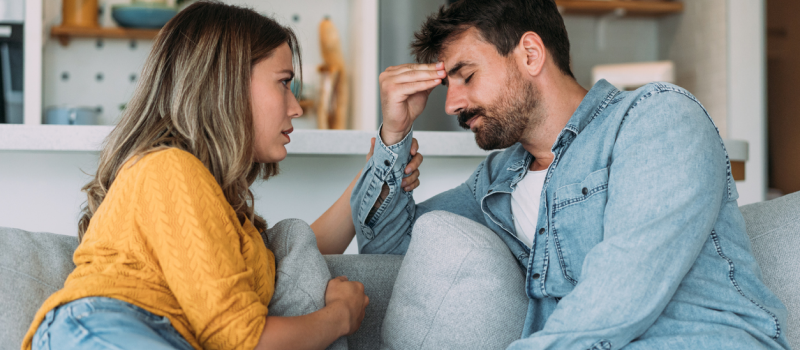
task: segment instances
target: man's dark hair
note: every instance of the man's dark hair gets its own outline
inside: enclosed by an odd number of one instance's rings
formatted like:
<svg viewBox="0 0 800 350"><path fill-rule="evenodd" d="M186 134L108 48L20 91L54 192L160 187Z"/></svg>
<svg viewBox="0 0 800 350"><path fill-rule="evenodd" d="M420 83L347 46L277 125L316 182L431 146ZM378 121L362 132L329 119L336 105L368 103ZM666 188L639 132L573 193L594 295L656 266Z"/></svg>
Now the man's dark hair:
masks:
<svg viewBox="0 0 800 350"><path fill-rule="evenodd" d="M434 63L445 46L460 34L472 27L476 28L484 40L494 45L500 55L505 57L512 52L525 32L531 31L538 34L553 58L556 65L564 74L574 77L570 68L569 41L563 19L558 10L554 0L459 0L448 7L443 5L438 12L428 17L420 30L414 34L416 39L411 45L412 53L419 63Z"/></svg>

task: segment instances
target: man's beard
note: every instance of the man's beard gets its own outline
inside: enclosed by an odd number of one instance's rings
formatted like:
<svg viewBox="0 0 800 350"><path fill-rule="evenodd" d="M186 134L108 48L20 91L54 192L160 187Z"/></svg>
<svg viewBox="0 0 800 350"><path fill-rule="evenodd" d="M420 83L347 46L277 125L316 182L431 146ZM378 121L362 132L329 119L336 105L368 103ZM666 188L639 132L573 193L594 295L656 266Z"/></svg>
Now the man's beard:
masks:
<svg viewBox="0 0 800 350"><path fill-rule="evenodd" d="M510 75L504 90L501 94L498 102L485 108L480 106L462 111L458 116L459 125L465 129L471 129L466 122L472 118L479 116L483 118L481 125L475 127L475 140L479 147L485 150L491 150L507 148L520 141L530 126L534 127L541 123L541 117L534 117L537 113L538 92L531 83L523 80L516 71L509 70Z"/></svg>

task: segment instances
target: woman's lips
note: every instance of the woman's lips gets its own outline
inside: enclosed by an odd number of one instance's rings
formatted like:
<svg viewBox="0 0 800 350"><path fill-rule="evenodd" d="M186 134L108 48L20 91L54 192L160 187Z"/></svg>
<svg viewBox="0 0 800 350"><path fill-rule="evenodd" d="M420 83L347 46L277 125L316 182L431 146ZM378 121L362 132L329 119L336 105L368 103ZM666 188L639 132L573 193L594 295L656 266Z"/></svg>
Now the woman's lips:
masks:
<svg viewBox="0 0 800 350"><path fill-rule="evenodd" d="M292 128L285 130L281 132L290 142L291 140L289 136L290 133L293 132L293 128Z"/></svg>

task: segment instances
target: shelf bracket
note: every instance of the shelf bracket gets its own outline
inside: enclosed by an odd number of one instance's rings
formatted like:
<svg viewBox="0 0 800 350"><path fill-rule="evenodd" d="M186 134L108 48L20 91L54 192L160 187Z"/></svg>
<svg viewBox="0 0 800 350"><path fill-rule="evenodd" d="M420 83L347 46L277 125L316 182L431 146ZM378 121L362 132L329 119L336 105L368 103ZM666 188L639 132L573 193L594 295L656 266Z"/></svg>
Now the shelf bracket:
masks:
<svg viewBox="0 0 800 350"><path fill-rule="evenodd" d="M596 31L595 29L596 38L595 43L596 41L597 49L600 51L604 50L606 46L607 28L610 21L619 19L623 17L627 14L627 10L623 8L615 8L614 11L607 14L599 17L596 23Z"/></svg>

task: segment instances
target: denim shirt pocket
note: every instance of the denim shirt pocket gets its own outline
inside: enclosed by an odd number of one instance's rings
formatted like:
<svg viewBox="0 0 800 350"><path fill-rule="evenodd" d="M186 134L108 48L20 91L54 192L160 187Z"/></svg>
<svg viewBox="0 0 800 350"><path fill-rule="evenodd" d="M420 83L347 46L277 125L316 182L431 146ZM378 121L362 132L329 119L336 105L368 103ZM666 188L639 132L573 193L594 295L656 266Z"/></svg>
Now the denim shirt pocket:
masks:
<svg viewBox="0 0 800 350"><path fill-rule="evenodd" d="M587 253L603 239L603 228L604 212L608 197L608 167L590 173L582 182L559 187L555 192L552 215L553 231L553 239L559 263L564 277L574 285L580 280L581 267Z"/></svg>

